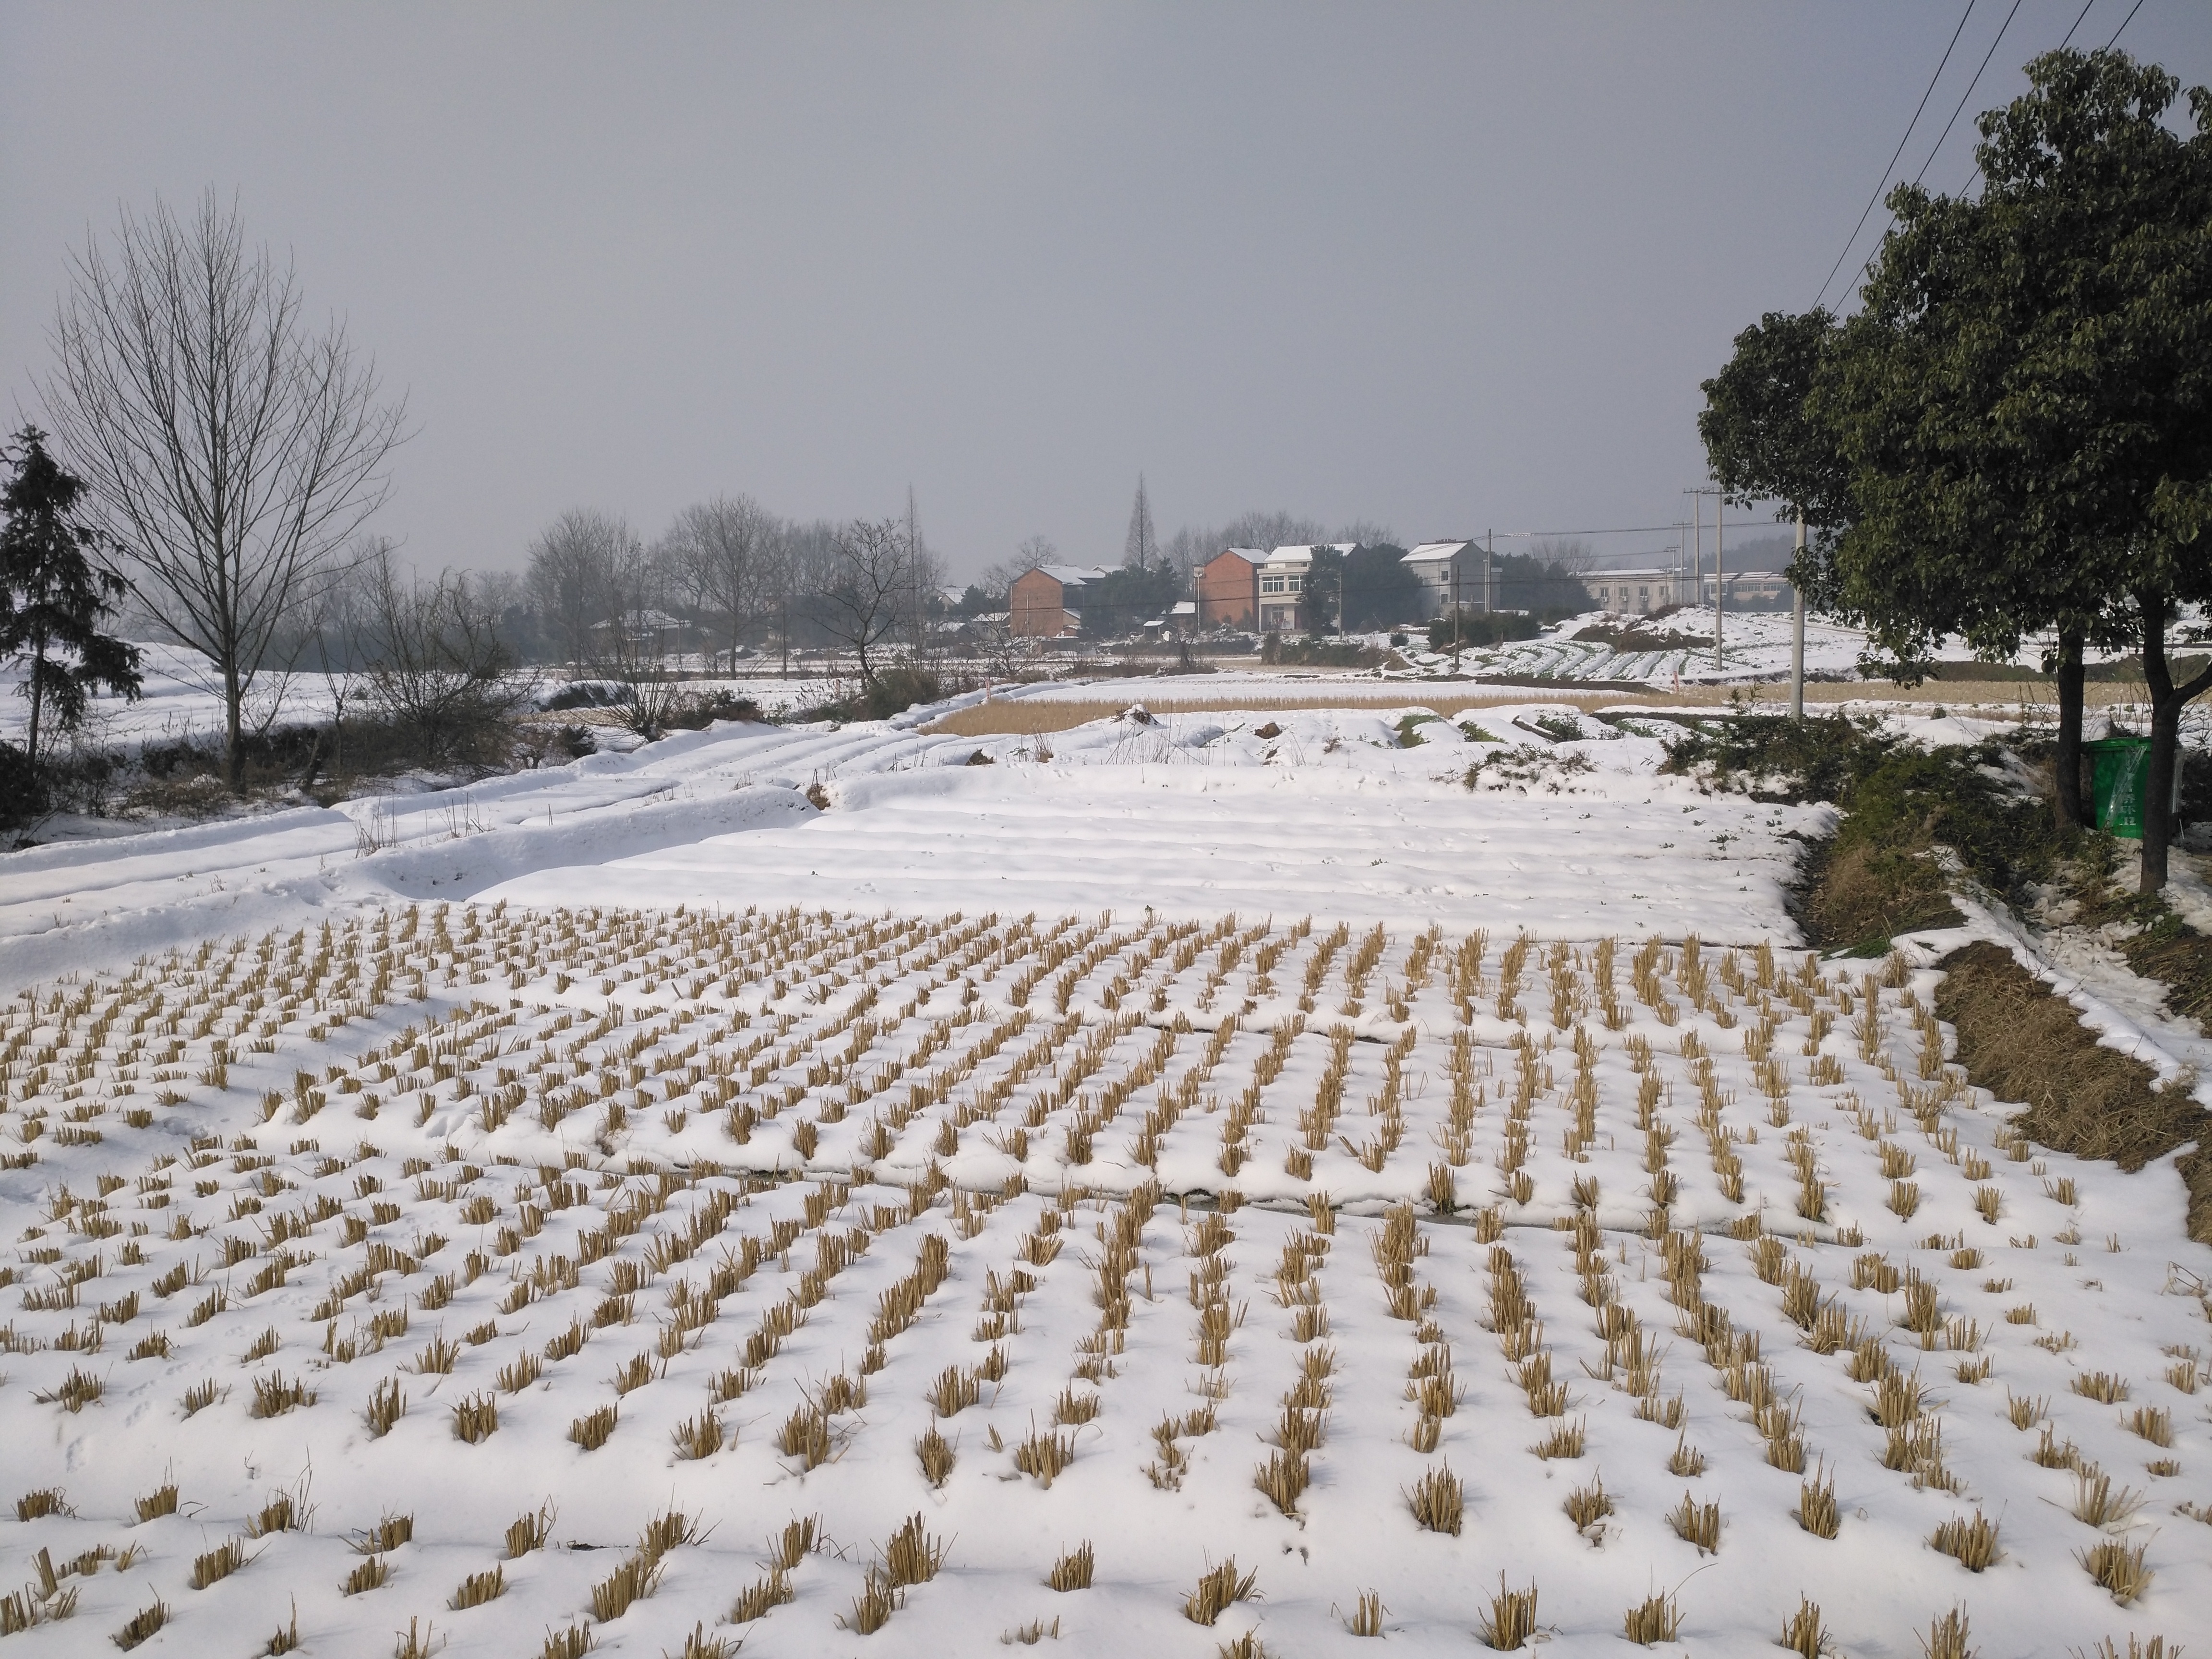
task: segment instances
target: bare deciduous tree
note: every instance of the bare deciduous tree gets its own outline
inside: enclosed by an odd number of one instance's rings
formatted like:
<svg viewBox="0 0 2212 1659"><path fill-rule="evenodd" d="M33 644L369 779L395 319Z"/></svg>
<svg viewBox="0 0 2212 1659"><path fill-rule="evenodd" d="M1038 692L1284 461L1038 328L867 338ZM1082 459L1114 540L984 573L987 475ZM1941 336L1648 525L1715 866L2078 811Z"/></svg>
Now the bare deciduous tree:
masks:
<svg viewBox="0 0 2212 1659"><path fill-rule="evenodd" d="M771 605L775 598L773 558L779 527L774 517L748 495L698 503L680 511L661 545L663 556L702 610L721 618L732 672L745 634Z"/></svg>
<svg viewBox="0 0 2212 1659"><path fill-rule="evenodd" d="M341 549L388 493L381 466L403 434L404 402L382 402L374 362L358 357L340 321L312 333L293 267L278 267L265 247L249 249L236 208L223 211L210 190L186 222L158 201L149 217L124 213L112 248L94 240L71 259L72 283L51 332L58 368L40 391L71 459L92 489L106 530L125 553L125 576L166 632L210 659L225 708L226 778L234 790L243 781L242 708L273 641L340 566Z"/></svg>
<svg viewBox="0 0 2212 1659"><path fill-rule="evenodd" d="M365 675L367 698L405 738L416 757L430 766L493 759L507 720L528 696L527 684L516 674L513 654L499 638L495 617L477 599L465 576L443 573L428 583L401 578L386 546L377 548L362 585L370 611L371 654Z"/></svg>
<svg viewBox="0 0 2212 1659"><path fill-rule="evenodd" d="M611 612L592 633L592 659L594 673L620 687L620 708L629 727L651 741L662 735L669 720L684 699L680 618L669 613L671 569L667 561L648 552L633 540L614 569L610 586Z"/></svg>
<svg viewBox="0 0 2212 1659"><path fill-rule="evenodd" d="M580 672L594 653L594 633L618 605L617 590L624 567L636 556L637 541L622 519L586 507L565 510L532 544L526 581L543 631L574 672Z"/></svg>
<svg viewBox="0 0 2212 1659"><path fill-rule="evenodd" d="M1587 574L1595 568L1595 553L1588 542L1575 538L1541 538L1530 544L1530 554L1541 563L1553 568L1564 574L1579 576Z"/></svg>
<svg viewBox="0 0 2212 1659"><path fill-rule="evenodd" d="M880 677L871 653L906 621L915 592L914 547L904 522L894 519L874 522L859 520L842 529L836 540L831 579L823 591L823 627L835 640L855 652L864 686L872 692Z"/></svg>

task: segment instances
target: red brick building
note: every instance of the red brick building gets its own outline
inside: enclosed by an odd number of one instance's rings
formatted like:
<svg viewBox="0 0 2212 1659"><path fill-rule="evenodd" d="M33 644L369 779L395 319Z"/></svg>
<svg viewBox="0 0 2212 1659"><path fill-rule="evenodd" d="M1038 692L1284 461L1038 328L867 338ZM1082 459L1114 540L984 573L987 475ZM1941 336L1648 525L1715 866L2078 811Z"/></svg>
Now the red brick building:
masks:
<svg viewBox="0 0 2212 1659"><path fill-rule="evenodd" d="M1257 550L1229 549L1197 570L1194 584L1197 628L1202 629L1216 627L1253 628L1256 618L1258 593L1258 568L1263 556Z"/></svg>
<svg viewBox="0 0 2212 1659"><path fill-rule="evenodd" d="M1015 580L1009 590L1009 633L1018 637L1057 638L1081 631L1081 592L1086 584L1102 580L1109 574L1103 567L1037 566Z"/></svg>

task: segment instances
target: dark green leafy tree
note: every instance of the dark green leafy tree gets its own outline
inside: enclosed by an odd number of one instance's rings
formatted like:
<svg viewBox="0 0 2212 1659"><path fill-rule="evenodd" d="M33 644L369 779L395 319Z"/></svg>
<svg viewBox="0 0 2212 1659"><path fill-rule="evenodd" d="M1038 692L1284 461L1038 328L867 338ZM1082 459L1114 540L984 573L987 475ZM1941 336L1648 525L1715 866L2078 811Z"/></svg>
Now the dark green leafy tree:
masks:
<svg viewBox="0 0 2212 1659"><path fill-rule="evenodd" d="M1346 629L1359 630L1396 626L1413 622L1425 613L1425 597L1419 579L1402 563L1407 549L1388 542L1360 544L1346 556L1344 573L1343 623ZM1480 597L1471 584L1464 601L1472 605Z"/></svg>
<svg viewBox="0 0 2212 1659"><path fill-rule="evenodd" d="M1346 554L1338 547L1326 544L1312 545L1302 597L1310 634L1316 636L1341 631L1346 587Z"/></svg>
<svg viewBox="0 0 2212 1659"><path fill-rule="evenodd" d="M2180 710L2212 678L2173 684L2165 668L2166 633L2179 603L2206 598L2212 566L2186 541L2188 501L2207 471L2205 351L2212 332L2206 241L2212 230L2207 94L2192 91L2193 135L2164 124L2179 84L2161 70L2109 51L2048 53L2028 65L2029 93L1980 118L1983 194L1967 200L1903 187L1889 198L1896 220L1855 316L1824 356L1810 409L1831 429L1850 470L1850 520L1834 552L1845 599L1885 649L1908 664L1954 632L1985 656L2011 655L2032 633L2055 633L2061 720L2057 793L2061 815L2078 822L2082 651L2088 645L2139 643L2153 696L2153 751L2142 870L2146 890L2163 885L2172 823L2163 806L2173 773Z"/></svg>
<svg viewBox="0 0 2212 1659"><path fill-rule="evenodd" d="M1789 567L1789 578L1812 608L1835 612L1843 607L1833 559L1835 543L1850 521L1850 471L1831 431L1809 405L1824 355L1837 338L1837 319L1823 308L1800 314L1770 313L1735 337L1731 358L1718 374L1700 385L1707 404L1697 420L1713 477L1729 503L1747 509L1765 501L1778 502L1777 519L1803 517L1808 531L1806 551Z"/></svg>
<svg viewBox="0 0 2212 1659"><path fill-rule="evenodd" d="M85 485L58 462L46 447L46 434L27 425L15 434L5 456L13 471L0 502L0 656L24 666L19 690L30 703L25 757L33 781L55 735L80 726L92 694L103 687L135 700L142 687L137 648L101 631L100 622L125 589L121 580L95 562L100 538L78 515Z"/></svg>

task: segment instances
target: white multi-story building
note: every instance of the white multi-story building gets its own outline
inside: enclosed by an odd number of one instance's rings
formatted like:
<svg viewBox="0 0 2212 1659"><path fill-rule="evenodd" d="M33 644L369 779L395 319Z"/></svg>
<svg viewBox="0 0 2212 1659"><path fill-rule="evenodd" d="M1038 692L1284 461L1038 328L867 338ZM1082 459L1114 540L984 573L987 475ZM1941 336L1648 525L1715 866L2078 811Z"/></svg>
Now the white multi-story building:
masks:
<svg viewBox="0 0 2212 1659"><path fill-rule="evenodd" d="M1306 632L1317 624L1334 624L1334 617L1316 618L1309 611L1305 596L1316 545L1279 545L1260 565L1257 572L1259 628L1264 632ZM1347 555L1353 550L1353 544L1334 544L1336 551Z"/></svg>
<svg viewBox="0 0 2212 1659"><path fill-rule="evenodd" d="M1686 573L1667 569L1625 569L1621 570L1596 570L1581 574L1578 579L1595 605L1606 610L1626 614L1646 614L1666 606L1693 602L1695 585Z"/></svg>
<svg viewBox="0 0 2212 1659"><path fill-rule="evenodd" d="M1421 544L1407 553L1401 563L1414 574L1422 589L1422 611L1418 621L1431 621L1457 611L1486 613L1492 608L1486 580L1486 562L1483 550L1468 540Z"/></svg>

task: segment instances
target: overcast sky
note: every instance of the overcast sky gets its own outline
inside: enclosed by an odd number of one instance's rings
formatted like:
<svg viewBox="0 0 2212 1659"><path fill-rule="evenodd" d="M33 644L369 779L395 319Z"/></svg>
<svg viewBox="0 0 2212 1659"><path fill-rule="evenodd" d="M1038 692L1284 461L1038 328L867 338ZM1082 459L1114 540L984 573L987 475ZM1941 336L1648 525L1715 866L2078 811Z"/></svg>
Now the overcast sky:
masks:
<svg viewBox="0 0 2212 1659"><path fill-rule="evenodd" d="M740 490L793 517L888 516L915 488L925 533L964 575L1043 533L1070 559L1116 562L1140 470L1162 533L1258 507L1389 525L1401 538L1668 523L1700 475L1696 386L1759 313L1812 303L1959 26L1964 0L1870 3L872 5L45 5L4 0L0 23L0 399L32 416L68 252L131 207L234 193L252 234L295 257L311 307L341 313L411 413L381 527L422 565L520 566L533 532L570 505L618 510L649 538L687 501ZM1954 191L1968 182L1972 113L2021 89L2020 65L2074 25L2081 0L2023 0L1925 182ZM2144 0L2119 43L2194 82L2212 81L2212 9L2199 0ZM1899 167L1918 172L2013 4L1977 0ZM2095 0L2075 43L2103 45L2136 0ZM1665 537L1601 541L1617 554Z"/></svg>

